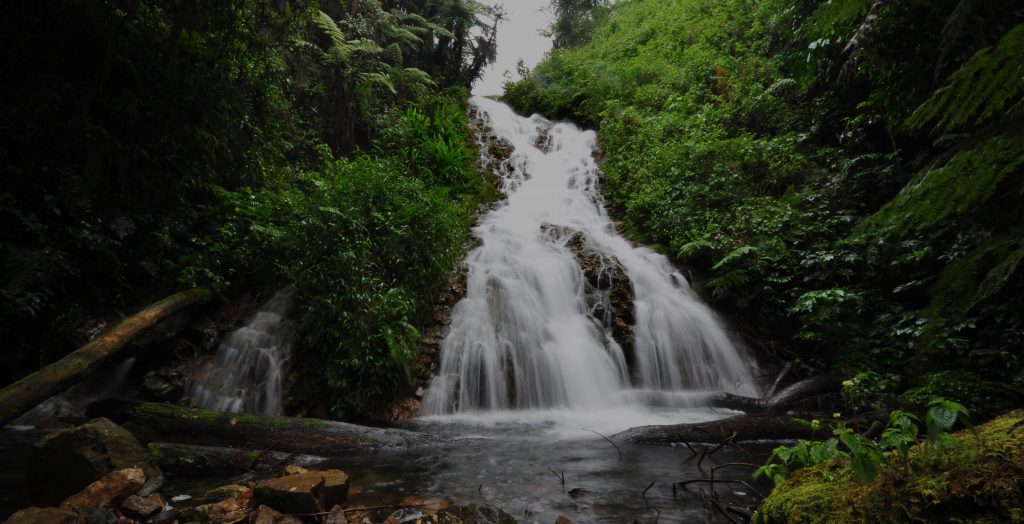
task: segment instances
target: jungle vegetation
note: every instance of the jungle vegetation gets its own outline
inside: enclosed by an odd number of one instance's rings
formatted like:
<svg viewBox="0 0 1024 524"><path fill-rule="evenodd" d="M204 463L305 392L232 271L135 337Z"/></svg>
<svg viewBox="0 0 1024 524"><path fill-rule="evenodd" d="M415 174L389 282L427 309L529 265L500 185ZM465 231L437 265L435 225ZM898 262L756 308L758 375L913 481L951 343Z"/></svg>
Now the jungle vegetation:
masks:
<svg viewBox="0 0 1024 524"><path fill-rule="evenodd" d="M73 0L55 3L13 2L0 18L0 172L0 328L8 348L0 384L6 384L63 355L84 341L87 323L107 313L134 309L179 289L204 285L224 297L293 287L298 347L316 348L297 355L297 365L316 368L303 379L303 389L339 417L363 411L390 398L410 370L413 344L439 284L459 261L477 203L490 195L476 169L465 109L468 88L495 55L495 30L500 14L472 0L311 0L166 2L157 0Z"/></svg>
<svg viewBox="0 0 1024 524"><path fill-rule="evenodd" d="M698 274L701 292L733 320L766 363L792 362L808 374L833 370L847 377L846 397L854 410L925 405L936 397L958 402L982 420L1024 401L1024 149L1024 4L1018 1L966 0L923 1L633 0L616 2L556 1L561 17L552 29L558 46L539 66L506 84L504 99L522 112L536 111L598 127L607 195L630 235L654 245Z"/></svg>

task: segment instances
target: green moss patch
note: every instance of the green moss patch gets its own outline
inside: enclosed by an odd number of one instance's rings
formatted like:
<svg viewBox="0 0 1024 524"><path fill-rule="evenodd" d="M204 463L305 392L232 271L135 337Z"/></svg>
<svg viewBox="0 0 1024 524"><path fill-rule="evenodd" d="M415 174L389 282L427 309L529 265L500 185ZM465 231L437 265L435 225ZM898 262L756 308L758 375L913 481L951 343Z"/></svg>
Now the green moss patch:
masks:
<svg viewBox="0 0 1024 524"><path fill-rule="evenodd" d="M836 460L800 470L774 490L764 502L754 519L758 524L811 523L965 522L987 523L1024 522L1024 426L1018 425L1024 418L1024 410L1015 410L978 427L975 432L962 431L954 435L956 443L937 450L925 443L915 446L906 461L894 455L873 482L867 483L856 481L848 460Z"/></svg>

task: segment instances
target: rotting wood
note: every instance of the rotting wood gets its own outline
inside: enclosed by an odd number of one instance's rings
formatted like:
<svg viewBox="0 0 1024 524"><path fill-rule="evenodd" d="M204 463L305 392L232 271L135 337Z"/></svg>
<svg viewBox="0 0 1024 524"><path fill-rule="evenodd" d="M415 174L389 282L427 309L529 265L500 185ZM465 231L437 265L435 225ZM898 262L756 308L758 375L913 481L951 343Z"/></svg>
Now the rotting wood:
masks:
<svg viewBox="0 0 1024 524"><path fill-rule="evenodd" d="M209 300L212 295L209 290L200 288L179 292L145 308L139 312L123 320L85 345L57 361L0 390L0 425L8 423L52 396L61 392L100 368L113 357L121 352L146 332L166 319L188 307Z"/></svg>

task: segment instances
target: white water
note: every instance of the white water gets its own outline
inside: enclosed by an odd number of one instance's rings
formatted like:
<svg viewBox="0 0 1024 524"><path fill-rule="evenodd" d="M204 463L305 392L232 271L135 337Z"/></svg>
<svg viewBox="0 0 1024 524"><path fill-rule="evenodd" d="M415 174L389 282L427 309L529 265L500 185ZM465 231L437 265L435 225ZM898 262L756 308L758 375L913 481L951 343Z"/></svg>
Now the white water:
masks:
<svg viewBox="0 0 1024 524"><path fill-rule="evenodd" d="M282 384L285 365L288 359L287 328L284 316L289 305L289 294L283 290L268 301L247 325L227 335L221 344L213 361L209 362L193 379L188 392L194 406L225 412L240 412L273 415L282 414Z"/></svg>
<svg viewBox="0 0 1024 524"><path fill-rule="evenodd" d="M604 207L599 190L600 175L593 157L596 135L565 123L553 124L538 116L520 118L506 105L476 96L472 101L491 130L515 148L499 170L508 201L486 214L474 231L482 244L467 256L468 275L467 296L453 309L451 330L442 343L440 371L426 396L423 411L429 420L459 419L472 423L500 420L572 420L571 425L622 429L642 422L661 423L714 418L714 412L701 408L708 393L718 391L754 394L749 362L743 359L714 313L696 297L685 278L664 257L647 248L637 248L618 235ZM604 325L587 313L583 272L566 244L572 231L582 232L590 247L621 262L635 292L635 370L628 370L625 356ZM535 146L548 128L548 154Z"/></svg>

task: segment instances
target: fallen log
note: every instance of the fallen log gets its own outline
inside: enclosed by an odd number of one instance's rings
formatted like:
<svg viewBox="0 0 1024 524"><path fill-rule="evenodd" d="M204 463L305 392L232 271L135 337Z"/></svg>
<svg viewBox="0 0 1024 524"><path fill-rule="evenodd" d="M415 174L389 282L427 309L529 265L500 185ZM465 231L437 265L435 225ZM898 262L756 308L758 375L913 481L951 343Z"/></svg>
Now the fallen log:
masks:
<svg viewBox="0 0 1024 524"><path fill-rule="evenodd" d="M718 443L728 440L736 441L755 440L807 439L830 434L830 428L813 430L809 424L799 422L791 417L764 415L738 415L709 422L646 426L632 428L611 436L613 440L630 443L670 443L674 442L695 443Z"/></svg>
<svg viewBox="0 0 1024 524"><path fill-rule="evenodd" d="M177 442L200 445L300 453L327 456L336 456L346 451L356 449L403 448L439 445L445 441L433 436L408 430L374 428L339 422L307 418L224 413L169 404L147 403L114 399L101 401L91 404L87 412L93 417L106 417L120 424L144 442Z"/></svg>
<svg viewBox="0 0 1024 524"><path fill-rule="evenodd" d="M59 360L0 390L0 425L6 424L52 396L61 392L98 369L108 360L126 348L148 330L174 314L190 306L208 300L212 295L207 289L193 289L172 295L125 319L90 342Z"/></svg>
<svg viewBox="0 0 1024 524"><path fill-rule="evenodd" d="M277 472L286 466L298 466L307 467L326 462L328 458L311 455L264 450L244 449L161 442L149 443L149 449L157 464L165 474L178 475L234 475L250 472Z"/></svg>
<svg viewBox="0 0 1024 524"><path fill-rule="evenodd" d="M736 410L748 413L756 413L777 414L782 413L794 405L804 400L821 395L841 391L841 379L835 374L823 374L799 381L783 389L769 398L757 398L741 396L728 393L721 393L710 401L710 406Z"/></svg>

